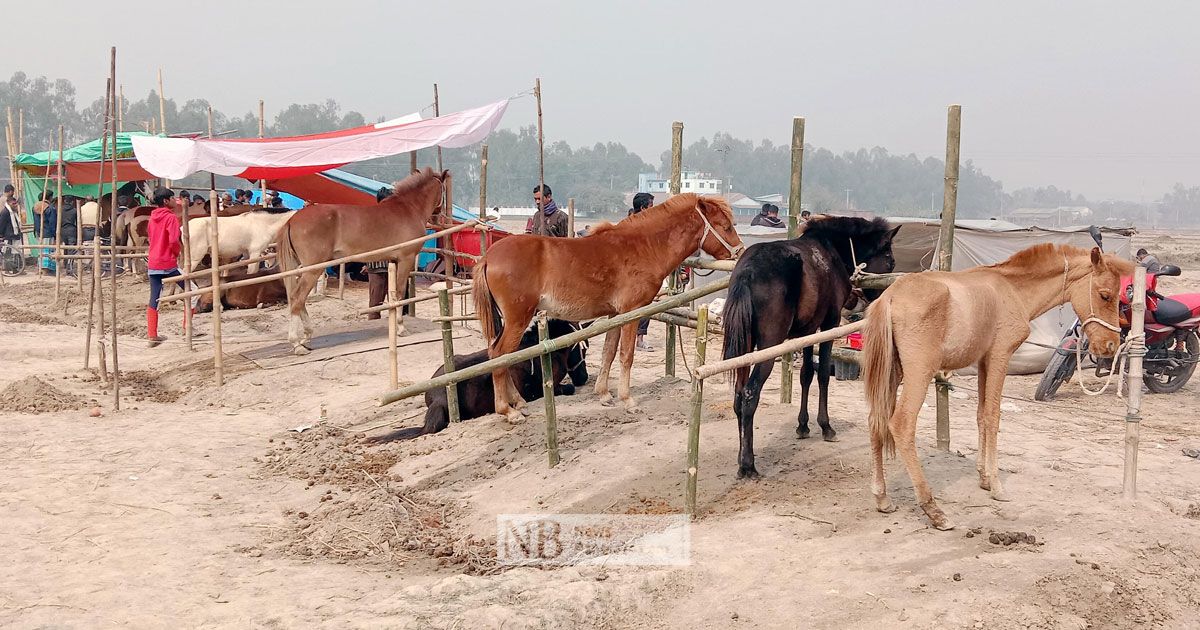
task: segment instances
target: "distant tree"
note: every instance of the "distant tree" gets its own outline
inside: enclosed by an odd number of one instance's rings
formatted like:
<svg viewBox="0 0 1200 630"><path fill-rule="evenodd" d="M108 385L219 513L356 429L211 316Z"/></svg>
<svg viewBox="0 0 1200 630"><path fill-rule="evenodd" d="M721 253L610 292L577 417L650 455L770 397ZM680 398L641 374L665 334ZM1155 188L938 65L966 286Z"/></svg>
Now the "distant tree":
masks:
<svg viewBox="0 0 1200 630"><path fill-rule="evenodd" d="M76 90L69 80L59 79L52 82L44 76L31 79L24 72L16 71L8 81L0 82L0 106L11 107L16 117L18 110L24 110L25 136L25 150L31 153L51 148L45 145L49 139L53 145L57 145L57 131L60 124L64 126L65 141L69 146L80 140L80 115L76 109Z"/></svg>
<svg viewBox="0 0 1200 630"><path fill-rule="evenodd" d="M1194 224L1200 216L1200 186L1186 187L1178 182L1172 190L1161 198L1160 207L1160 216L1164 221L1179 224Z"/></svg>

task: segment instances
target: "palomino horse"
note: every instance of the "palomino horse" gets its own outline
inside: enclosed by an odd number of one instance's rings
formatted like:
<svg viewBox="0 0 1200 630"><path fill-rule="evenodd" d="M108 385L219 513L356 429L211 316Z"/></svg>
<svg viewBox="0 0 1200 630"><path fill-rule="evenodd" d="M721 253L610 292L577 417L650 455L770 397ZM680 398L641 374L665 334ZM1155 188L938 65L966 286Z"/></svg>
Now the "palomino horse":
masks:
<svg viewBox="0 0 1200 630"><path fill-rule="evenodd" d="M236 260L240 255L249 258L259 257L273 243L282 225L287 222L291 215L291 210L284 208L269 208L228 217L218 216L219 243L220 247L219 258L223 260ZM194 270L211 248L209 229L212 217L191 218L188 223L191 259L188 263L188 271ZM247 273L252 274L257 271L259 263L255 262L247 265Z"/></svg>
<svg viewBox="0 0 1200 630"><path fill-rule="evenodd" d="M495 244L475 267L473 293L479 319L492 358L514 351L537 309L545 310L551 317L578 321L619 314L651 303L666 277L698 248L720 260L738 256L743 248L728 204L720 198L702 197L690 193L676 196L614 225L604 222L583 238L556 238L532 235L509 236ZM493 372L496 412L517 420L524 402L504 368ZM628 410L637 407L628 390L637 328L636 320L621 329L619 340L623 370L618 395ZM595 391L602 399L609 400L608 379L617 344L607 342Z"/></svg>
<svg viewBox="0 0 1200 630"><path fill-rule="evenodd" d="M445 192L452 185L449 170L438 174L427 167L396 183L392 195L373 205L314 204L295 212L279 231L277 248L280 267L285 271L338 258L367 252L403 242L418 239L426 234L426 222L444 208ZM289 338L296 354L305 354L313 331L304 302L324 271L317 269L286 279L290 314ZM361 260L367 262L395 260L398 264L397 286L401 294L420 248L418 244L408 248Z"/></svg>
<svg viewBox="0 0 1200 630"><path fill-rule="evenodd" d="M1132 273L1132 264L1096 249L1090 250L1065 245L1039 244L1021 251L998 264L956 272L928 272L903 276L868 308L864 339L863 364L864 386L868 404L873 466L872 490L879 511L887 513L897 509L887 494L882 458L885 449L893 456L898 448L915 489L916 500L937 530L954 528L936 503L927 483L915 447L916 420L934 373L978 365L978 419L979 447L976 466L981 489L989 490L994 501L1007 501L998 475L997 442L1002 390L1010 357L1030 333L1029 322L1056 306L1069 302L1082 323L1093 353L1111 357L1119 345L1118 309L1120 277ZM898 402L896 392L902 382L903 386Z"/></svg>
<svg viewBox="0 0 1200 630"><path fill-rule="evenodd" d="M887 273L893 271L892 239L899 228L891 229L885 219L868 220L850 217L817 217L808 222L802 235L797 239L763 242L749 247L732 272L728 297L723 310L724 358L729 359L794 338L838 326L843 308L852 295L851 277L859 263L872 273ZM734 410L737 415L740 439L738 477L758 477L754 462L753 424L761 390L773 369L774 359L734 371ZM829 422L827 404L832 342L820 344L818 369L814 371L812 346L803 348L802 388L797 434L802 439L809 437L808 395L814 373L818 374L819 402L817 420L826 441L836 441L836 434Z"/></svg>

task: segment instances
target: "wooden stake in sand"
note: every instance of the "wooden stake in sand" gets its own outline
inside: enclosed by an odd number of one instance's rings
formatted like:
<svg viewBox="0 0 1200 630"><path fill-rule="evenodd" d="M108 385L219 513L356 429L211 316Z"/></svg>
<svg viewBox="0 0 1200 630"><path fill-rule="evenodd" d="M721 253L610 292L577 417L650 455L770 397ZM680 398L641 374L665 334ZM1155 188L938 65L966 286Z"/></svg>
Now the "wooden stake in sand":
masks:
<svg viewBox="0 0 1200 630"><path fill-rule="evenodd" d="M698 472L698 458L700 428L703 406L703 379L693 378L692 383L691 413L690 417L687 443L688 449L687 462L686 495L685 501L687 514L694 518L697 512L696 503ZM699 368L705 363L708 332L708 305L702 305L699 309L697 321L697 332L695 337L696 351L695 365Z"/></svg>
<svg viewBox="0 0 1200 630"><path fill-rule="evenodd" d="M794 117L791 144L791 170L788 212L788 239L796 238L798 230L798 222L801 209L801 196L805 119L801 117ZM781 367L781 378L780 399L782 404L791 404L794 382L792 365L795 357L795 353L788 353L782 356Z"/></svg>
<svg viewBox="0 0 1200 630"><path fill-rule="evenodd" d="M1130 317L1131 328L1128 338L1130 342L1128 367L1127 371L1128 385L1123 486L1123 497L1128 500L1135 500L1137 496L1137 467L1140 426L1140 409L1143 381L1143 359L1146 353L1144 338L1146 282L1146 268L1138 265L1134 271L1132 309Z"/></svg>
<svg viewBox="0 0 1200 630"><path fill-rule="evenodd" d="M948 113L943 207L939 237L939 245L937 255L938 269L942 271L951 271L956 212L961 132L961 105L949 105ZM938 450L949 451L950 445L949 400L950 382L937 377L936 382L936 430Z"/></svg>
<svg viewBox="0 0 1200 630"><path fill-rule="evenodd" d="M214 346L214 369L217 387L223 386L223 363L221 325L222 304L221 299L221 279L219 269L219 253L218 204L216 189L210 189L210 218L209 227L211 248L210 255L213 261L211 279L213 289L212 298L212 319ZM192 301L190 297L183 305L184 310L190 310Z"/></svg>
<svg viewBox="0 0 1200 630"><path fill-rule="evenodd" d="M163 75L161 67L158 70L158 88L159 108L160 112L159 117L159 132L166 136L167 131L165 121L165 99L163 87ZM171 180L167 179L164 185L169 188L172 186Z"/></svg>
<svg viewBox="0 0 1200 630"><path fill-rule="evenodd" d="M572 238L576 237L575 222L575 198L571 196L568 200L568 238Z"/></svg>
<svg viewBox="0 0 1200 630"><path fill-rule="evenodd" d="M544 173L544 145L543 122L542 96L541 92L540 77L535 80L535 88L534 92L536 101L538 140L539 182L540 197L537 206L538 221L533 222L535 226L541 224L541 229L537 232L543 235L547 235L547 223L545 220L543 209L543 203L545 186Z"/></svg>
<svg viewBox="0 0 1200 630"><path fill-rule="evenodd" d="M117 247L113 246L110 250L110 268L111 286L112 332L111 337L113 366L112 375L113 407L114 412L120 410L120 381L118 347L118 336L119 324L117 316L117 275L116 271L117 255ZM117 207L117 153L116 148L117 134L115 125L110 125L111 165L111 187L110 196L111 207L114 211ZM110 72L110 83L116 86L116 49L114 45L111 49ZM115 91L109 91L115 100Z"/></svg>
<svg viewBox="0 0 1200 630"><path fill-rule="evenodd" d="M433 103L434 109L434 118L440 117L440 107L439 92L437 83L433 83L434 99ZM437 145L436 149L437 169L440 174L443 170L443 162L442 149L440 145Z"/></svg>
<svg viewBox="0 0 1200 630"><path fill-rule="evenodd" d="M398 380L397 345L396 338L398 333L397 310L393 307L388 310L389 366L389 383L393 388L397 386ZM389 303L396 302L396 291L397 263L392 259L387 266L387 279L386 298Z"/></svg>
<svg viewBox="0 0 1200 630"><path fill-rule="evenodd" d="M540 357L542 373L543 396L545 401L546 435L549 467L554 468L560 461L558 443L553 371L550 352L545 352ZM538 319L537 323L539 340L543 344L549 340L547 317L543 313Z"/></svg>
<svg viewBox="0 0 1200 630"><path fill-rule="evenodd" d="M674 196L681 193L683 131L684 127L683 123L675 120L672 124L672 140L671 177L669 185L670 194ZM675 350L677 334L677 327L667 323L664 364L665 375L675 377ZM673 295L678 292L676 269L672 270L669 280L669 294Z"/></svg>
<svg viewBox="0 0 1200 630"><path fill-rule="evenodd" d="M56 209L55 261L55 303L59 301L60 297L62 270L62 210L63 150L63 140L64 128L60 124L58 136L57 178Z"/></svg>
<svg viewBox="0 0 1200 630"><path fill-rule="evenodd" d="M258 138L265 138L265 106L264 101L260 98L259 105L259 125ZM260 178L260 202L265 208L267 205L267 190L265 178Z"/></svg>
<svg viewBox="0 0 1200 630"><path fill-rule="evenodd" d="M89 369L92 334L92 324L98 298L101 317L97 320L99 324L96 333L97 338L101 352L98 356L102 357L104 328L103 321L103 310L102 287L100 269L100 246L98 230L92 246L92 260L91 291L86 322L85 346L83 370ZM104 181L104 171L108 146L110 116L111 112L111 78L106 83L105 108L101 138L102 142L102 149L99 170L98 181L101 185ZM100 370L105 371L102 363Z"/></svg>
<svg viewBox="0 0 1200 630"><path fill-rule="evenodd" d="M443 366L446 373L452 372L455 368L453 360L454 352L453 342L452 323L447 319L451 316L450 295L446 288L442 288L438 290L439 313L443 319L440 323L443 343ZM457 391L457 386L452 384L446 387L449 420L453 423L461 422L461 416Z"/></svg>

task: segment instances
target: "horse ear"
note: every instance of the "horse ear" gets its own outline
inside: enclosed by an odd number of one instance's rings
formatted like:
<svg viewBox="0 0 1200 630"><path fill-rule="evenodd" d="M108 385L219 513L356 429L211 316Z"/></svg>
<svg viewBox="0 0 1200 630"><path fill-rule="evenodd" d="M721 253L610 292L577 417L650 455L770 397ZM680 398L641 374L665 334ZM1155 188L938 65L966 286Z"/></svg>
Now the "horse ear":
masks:
<svg viewBox="0 0 1200 630"><path fill-rule="evenodd" d="M897 226L888 232L888 241L893 240L902 226Z"/></svg>
<svg viewBox="0 0 1200 630"><path fill-rule="evenodd" d="M1090 254L1091 262L1096 271L1104 271L1106 267L1101 250L1097 247L1093 247Z"/></svg>
<svg viewBox="0 0 1200 630"><path fill-rule="evenodd" d="M450 177L450 171L451 170L447 169L442 171L440 179L444 181Z"/></svg>

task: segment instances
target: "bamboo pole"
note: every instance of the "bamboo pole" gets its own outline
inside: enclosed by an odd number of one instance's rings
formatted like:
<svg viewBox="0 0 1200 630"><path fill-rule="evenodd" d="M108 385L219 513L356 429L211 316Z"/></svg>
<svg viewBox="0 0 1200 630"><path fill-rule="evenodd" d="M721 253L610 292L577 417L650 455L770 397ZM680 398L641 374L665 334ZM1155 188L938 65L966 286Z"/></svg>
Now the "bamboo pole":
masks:
<svg viewBox="0 0 1200 630"><path fill-rule="evenodd" d="M794 117L793 121L791 145L791 164L788 221L788 239L793 239L797 237L799 215L801 211L803 157L805 121L804 117ZM780 399L782 404L788 404L792 402L794 383L794 375L793 364L795 357L795 353L788 353L782 356L781 367L781 378Z"/></svg>
<svg viewBox="0 0 1200 630"><path fill-rule="evenodd" d="M433 103L434 109L434 117L436 118L440 117L440 105L438 83L433 83L434 99ZM443 160L442 149L440 145L436 145L436 149L437 169L440 174L443 170Z"/></svg>
<svg viewBox="0 0 1200 630"><path fill-rule="evenodd" d="M212 318L214 353L214 369L217 387L223 386L224 381L222 348L221 317L223 306L221 300L221 279L219 269L219 250L218 205L216 192L213 188L210 192L210 220L209 225L211 249L211 255L214 262L211 273L212 305ZM191 310L191 299L183 304L184 310Z"/></svg>
<svg viewBox="0 0 1200 630"><path fill-rule="evenodd" d="M224 291L239 287L248 286L299 275L307 272L361 259L375 258L384 254L407 248L417 247L428 239L474 227L477 222L473 219L469 221L441 231L415 239L373 250L304 266L270 275L257 278L250 278L224 284ZM195 290L160 298L160 304L213 292L213 287L203 287ZM239 261L240 265L246 265L245 261ZM210 223L215 225L215 220Z"/></svg>
<svg viewBox="0 0 1200 630"><path fill-rule="evenodd" d="M865 325L865 319L860 321L805 336L787 340L779 344L737 357L720 361L700 367L693 371L693 375L697 378L703 379L708 378L716 374L774 359L787 352L794 351L843 337L854 332L861 330Z"/></svg>
<svg viewBox="0 0 1200 630"><path fill-rule="evenodd" d="M680 121L673 121L672 126L671 155L671 173L669 186L670 196L681 194L683 136L684 124ZM677 327L668 323L666 327L666 335L664 365L665 374L672 377L676 376L675 363L675 349L678 332ZM668 282L668 294L673 295L678 293L677 270L672 270Z"/></svg>
<svg viewBox="0 0 1200 630"><path fill-rule="evenodd" d="M260 99L259 102L259 125L258 138L265 138L265 105L264 100ZM266 197L267 191L266 182L266 178L260 178L260 192L261 202L264 207L267 205Z"/></svg>
<svg viewBox="0 0 1200 630"><path fill-rule="evenodd" d="M554 388L553 368L551 358L551 353L547 351L542 354L540 358L541 363L543 395L545 401L544 410L546 422L546 437L549 467L552 468L558 465L560 461L560 455L558 445L556 410ZM538 319L537 323L539 340L544 346L549 340L547 316L543 313Z"/></svg>
<svg viewBox="0 0 1200 630"><path fill-rule="evenodd" d="M167 132L165 121L165 99L163 85L163 75L161 66L158 70L158 86L159 108L159 130L161 134L165 136ZM165 179L165 186L169 188L172 187L172 181L169 179Z"/></svg>
<svg viewBox="0 0 1200 630"><path fill-rule="evenodd" d="M192 268L192 262L190 231L190 213L188 201L181 200L182 219L181 223L182 245L182 253L183 263L180 267L190 272ZM183 311L183 322L186 347L189 352L193 351L193 319L189 302L185 304ZM211 263L216 266L219 262L214 252ZM190 283L185 282L185 288Z"/></svg>
<svg viewBox="0 0 1200 630"><path fill-rule="evenodd" d="M1132 309L1130 320L1131 328L1127 338L1131 340L1129 351L1129 362L1127 372L1128 381L1127 410L1125 428L1125 447L1123 485L1123 497L1131 501L1137 499L1137 464L1141 415L1140 408L1142 395L1143 367L1143 359L1146 353L1144 338L1146 282L1146 267L1138 266L1134 269ZM1114 362L1119 361L1119 356Z"/></svg>
<svg viewBox="0 0 1200 630"><path fill-rule="evenodd" d="M948 112L943 207L939 236L938 258L938 269L947 272L952 270L952 260L957 198L961 133L961 105L949 105ZM950 451L949 397L950 383L939 378L936 385L937 449L944 451Z"/></svg>
<svg viewBox="0 0 1200 630"><path fill-rule="evenodd" d="M416 278L411 272L407 279L406 295L410 296L409 301L404 306L404 313L408 316L415 317L417 313ZM459 287L461 288L470 288L469 287Z"/></svg>
<svg viewBox="0 0 1200 630"><path fill-rule="evenodd" d="M391 387L396 387L398 383L398 362L397 349L398 319L395 307L388 309L388 321L389 383ZM387 277L386 298L388 302L396 302L395 282L397 274L397 263L393 260L387 263Z"/></svg>
<svg viewBox="0 0 1200 630"><path fill-rule="evenodd" d="M379 405L387 405L451 383L455 383L519 363L535 359L544 352L552 352L566 348L583 340L601 335L628 323L687 303L694 300L727 288L729 284L729 278L721 278L715 282L637 309L605 319L599 319L583 330L552 339L546 343L513 352L484 362L471 367L392 391L386 392L379 399Z"/></svg>
<svg viewBox="0 0 1200 630"><path fill-rule="evenodd" d="M451 316L450 295L447 289L443 288L438 291L439 313L443 319L440 323L443 346L443 365L445 373L452 373L455 369L452 324L449 318ZM446 390L449 418L450 422L456 423L461 421L461 415L456 384L446 385Z"/></svg>
<svg viewBox="0 0 1200 630"><path fill-rule="evenodd" d="M18 154L23 153L24 122L23 107L18 110L19 121L18 124L18 143L17 150Z"/></svg>
<svg viewBox="0 0 1200 630"><path fill-rule="evenodd" d="M278 255L275 253L268 253L261 256L245 259L223 264L218 267L218 272L224 272L236 268L248 267L247 265L274 259ZM191 271L180 275L173 278L174 281L184 281L193 279L199 277L211 275L211 269L204 269L197 271ZM145 256L145 254L140 254L140 256Z"/></svg>
<svg viewBox="0 0 1200 630"><path fill-rule="evenodd" d="M487 179L488 157L488 146L485 142L481 148L480 171L480 190L478 219L481 224L486 222L487 218L486 210L487 200ZM483 252L483 243L486 239L486 233L481 233L481 257Z"/></svg>
<svg viewBox="0 0 1200 630"><path fill-rule="evenodd" d="M409 151L410 161L410 173L417 170L417 151Z"/></svg>
<svg viewBox="0 0 1200 630"><path fill-rule="evenodd" d="M572 238L576 237L575 224L575 198L568 198L568 237Z"/></svg>
<svg viewBox="0 0 1200 630"><path fill-rule="evenodd" d="M119 105L117 112L118 127L120 131L124 132L123 115L125 107L125 103L123 85L120 85L120 96Z"/></svg>
<svg viewBox="0 0 1200 630"><path fill-rule="evenodd" d="M117 276L116 272L117 248L113 246L110 250L111 303L111 324L112 375L113 411L120 411L120 381L118 339L119 324L117 302ZM114 213L117 207L117 153L116 149L117 133L115 125L110 125L111 166L110 171L111 182L110 191L110 203ZM117 86L116 77L116 47L112 46L110 52L110 81L113 86ZM115 99L115 91L110 91L111 97Z"/></svg>
<svg viewBox="0 0 1200 630"><path fill-rule="evenodd" d="M537 114L538 148L539 181L540 199L537 204L538 221L535 221L534 226L540 225L539 233L547 236L547 224L543 210L545 195L544 158L544 140L542 99L540 78L536 78L535 83L535 94Z"/></svg>
<svg viewBox="0 0 1200 630"><path fill-rule="evenodd" d="M703 379L693 377L692 384L691 413L689 422L686 489L685 501L687 514L693 518L697 515L697 488L699 457L699 443L703 406ZM699 308L697 333L695 338L696 350L695 362L698 369L705 364L708 332L708 306L704 305Z"/></svg>
<svg viewBox="0 0 1200 630"><path fill-rule="evenodd" d="M92 259L91 290L86 321L85 344L83 370L89 369L91 349L93 320L98 295L100 299L98 326L96 335L102 349L104 332L102 287L100 275L100 247L98 226L92 249ZM105 105L101 138L102 144L101 158L99 169L98 182L102 184L104 180L104 170L108 146L110 117L112 100L112 82L110 77L106 82ZM101 366L102 372L105 367Z"/></svg>
<svg viewBox="0 0 1200 630"><path fill-rule="evenodd" d="M55 268L55 302L59 302L62 273L61 255L63 255L62 244L62 205L63 155L63 137L64 129L60 124L58 136L57 180L55 252L56 261Z"/></svg>
<svg viewBox="0 0 1200 630"><path fill-rule="evenodd" d="M345 286L346 270L345 263L339 264L338 289L338 300L344 300L345 292Z"/></svg>

